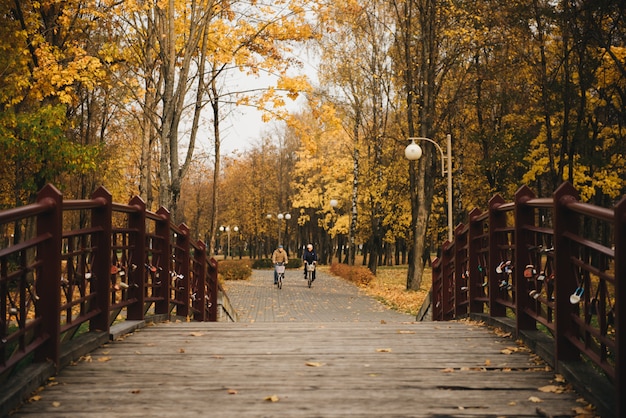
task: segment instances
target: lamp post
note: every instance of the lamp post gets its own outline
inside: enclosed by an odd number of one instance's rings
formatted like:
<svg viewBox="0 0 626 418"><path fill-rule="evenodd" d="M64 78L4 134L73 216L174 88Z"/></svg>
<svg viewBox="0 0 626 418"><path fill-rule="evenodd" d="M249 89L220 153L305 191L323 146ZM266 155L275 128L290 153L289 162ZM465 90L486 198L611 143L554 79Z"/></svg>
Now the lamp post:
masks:
<svg viewBox="0 0 626 418"><path fill-rule="evenodd" d="M442 177L447 176L447 201L448 223L448 241L452 243L453 237L453 223L452 200L452 159L451 136L449 133L446 137L446 141L447 155L445 155L441 147L434 140L423 137L410 137L407 139L412 141L405 149L405 156L408 160L415 161L422 157L422 148L414 141L426 141L432 143L439 152L442 160Z"/></svg>
<svg viewBox="0 0 626 418"><path fill-rule="evenodd" d="M281 242L281 220L285 219L286 220L290 220L292 216L288 213L284 214L283 213L279 213L277 214L278 224L278 243L280 246ZM271 219L272 218L272 214L267 214L267 219Z"/></svg>
<svg viewBox="0 0 626 418"><path fill-rule="evenodd" d="M225 257L225 259L229 257L230 257L230 237L231 227L229 226L220 226L219 230L222 232L226 231L227 235L227 253ZM238 226L234 226L233 229L237 233L239 229Z"/></svg>

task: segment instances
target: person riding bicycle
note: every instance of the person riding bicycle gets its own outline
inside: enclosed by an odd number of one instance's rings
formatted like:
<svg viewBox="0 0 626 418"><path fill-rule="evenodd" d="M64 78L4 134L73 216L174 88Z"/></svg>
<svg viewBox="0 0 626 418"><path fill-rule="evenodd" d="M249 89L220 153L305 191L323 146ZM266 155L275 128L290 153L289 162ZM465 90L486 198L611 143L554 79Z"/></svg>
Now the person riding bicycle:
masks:
<svg viewBox="0 0 626 418"><path fill-rule="evenodd" d="M279 245L277 249L273 252L272 257L272 262L274 266L281 264L281 263L286 264L288 263L288 255L286 251L284 250L283 245ZM276 270L276 268L274 268L274 284L277 284L278 276Z"/></svg>
<svg viewBox="0 0 626 418"><path fill-rule="evenodd" d="M317 254L314 250L312 244L308 244L303 254L304 268L304 277L306 280L307 276L307 269L306 267L307 263L310 264L316 264L318 260L318 258ZM316 276L316 272L317 271L313 270L312 275L312 281L314 281Z"/></svg>

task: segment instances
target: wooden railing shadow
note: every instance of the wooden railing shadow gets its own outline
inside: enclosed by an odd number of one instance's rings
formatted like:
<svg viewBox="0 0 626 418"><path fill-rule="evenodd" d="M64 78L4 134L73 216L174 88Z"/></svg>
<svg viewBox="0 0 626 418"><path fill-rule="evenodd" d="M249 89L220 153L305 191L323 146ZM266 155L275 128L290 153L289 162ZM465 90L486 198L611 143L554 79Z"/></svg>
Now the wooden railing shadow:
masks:
<svg viewBox="0 0 626 418"><path fill-rule="evenodd" d="M217 261L207 257L206 245L201 241L192 242L187 225L173 225L168 212L164 207L155 212L148 211L143 201L137 196L127 204L114 203L107 189L98 188L89 200L63 200L62 194L52 185L48 185L39 194L36 203L0 212L0 315L0 417L4 415L61 368L112 338L142 326L147 322L167 320L176 317L200 321L217 321L220 306L228 306L228 298L220 289L217 278Z"/></svg>
<svg viewBox="0 0 626 418"><path fill-rule="evenodd" d="M537 198L529 188L524 186L517 191L514 202L507 203L498 195L493 197L486 212L475 209L469 215L469 224L456 226L453 243L446 241L433 265L432 300L432 320L448 320L469 317L506 329L514 336L521 339L575 386L577 390L594 403L602 416L624 416L626 412L625 382L626 378L626 304L626 239L626 195L612 210L580 202L578 193L570 183L564 183L554 193L552 198Z"/></svg>

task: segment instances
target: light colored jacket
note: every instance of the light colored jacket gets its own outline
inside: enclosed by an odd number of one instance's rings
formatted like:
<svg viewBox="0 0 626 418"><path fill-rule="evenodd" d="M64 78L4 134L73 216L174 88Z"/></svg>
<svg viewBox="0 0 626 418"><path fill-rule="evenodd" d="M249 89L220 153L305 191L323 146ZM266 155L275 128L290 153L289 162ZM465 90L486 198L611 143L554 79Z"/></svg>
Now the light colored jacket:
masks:
<svg viewBox="0 0 626 418"><path fill-rule="evenodd" d="M273 264L282 263L287 263L288 261L288 256L285 250L281 248L278 248L273 252L272 259Z"/></svg>

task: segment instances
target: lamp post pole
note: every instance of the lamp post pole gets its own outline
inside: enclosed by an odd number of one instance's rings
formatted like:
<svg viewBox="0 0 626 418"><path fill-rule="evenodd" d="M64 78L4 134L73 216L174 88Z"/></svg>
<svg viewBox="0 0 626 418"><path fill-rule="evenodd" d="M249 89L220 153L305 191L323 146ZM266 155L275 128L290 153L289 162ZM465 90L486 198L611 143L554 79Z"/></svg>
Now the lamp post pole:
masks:
<svg viewBox="0 0 626 418"><path fill-rule="evenodd" d="M218 229L223 232L225 231L227 234L227 252L225 258L226 259L231 256L230 245L230 237L231 227L229 226L222 226ZM234 226L234 231L236 232L239 230L237 226Z"/></svg>
<svg viewBox="0 0 626 418"><path fill-rule="evenodd" d="M287 221L291 219L291 215L289 213L283 214L284 213L279 213L277 214L278 226L278 245L282 244L281 243L281 220L285 219ZM273 215L271 214L267 214L267 220L271 219Z"/></svg>
<svg viewBox="0 0 626 418"><path fill-rule="evenodd" d="M453 227L452 190L452 157L451 136L449 133L446 137L446 141L447 155L445 155L441 147L433 139L422 137L410 137L407 139L412 141L405 149L405 157L410 160L415 161L422 157L422 148L414 141L426 141L432 143L439 152L442 160L442 177L447 175L447 202L448 224L448 241L452 243L453 237Z"/></svg>

